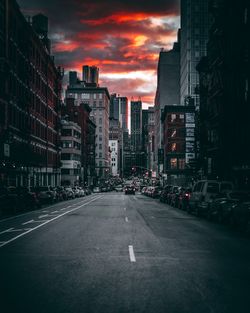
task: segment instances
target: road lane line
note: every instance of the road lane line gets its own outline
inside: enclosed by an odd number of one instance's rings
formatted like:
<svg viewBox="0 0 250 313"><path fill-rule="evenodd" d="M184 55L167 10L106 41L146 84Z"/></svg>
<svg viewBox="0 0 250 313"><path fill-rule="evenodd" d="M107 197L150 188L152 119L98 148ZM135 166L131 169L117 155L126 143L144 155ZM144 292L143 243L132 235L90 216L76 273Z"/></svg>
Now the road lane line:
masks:
<svg viewBox="0 0 250 313"><path fill-rule="evenodd" d="M11 233L12 232L16 232L27 231L31 229L32 228L25 228L21 229L14 229L7 231Z"/></svg>
<svg viewBox="0 0 250 313"><path fill-rule="evenodd" d="M25 225L33 222L34 220L33 219L28 221L23 223L21 224L24 225Z"/></svg>
<svg viewBox="0 0 250 313"><path fill-rule="evenodd" d="M35 213L35 212L33 209L32 211L24 213L23 213L13 216L1 219L0 218L0 223L10 220L18 218L24 216L29 215ZM44 209L49 209L54 207L59 206L62 204L67 204L63 202L58 202L60 203L57 203L53 205L45 207ZM41 207L38 211L42 210L42 209ZM89 196L92 198L93 196L94 195ZM69 201L71 201L70 199Z"/></svg>
<svg viewBox="0 0 250 313"><path fill-rule="evenodd" d="M1 234L11 231L13 228L14 227L7 229L1 232L0 233Z"/></svg>
<svg viewBox="0 0 250 313"><path fill-rule="evenodd" d="M58 210L54 211L52 211L51 214L58 213Z"/></svg>
<svg viewBox="0 0 250 313"><path fill-rule="evenodd" d="M126 211L126 208L124 208L124 211Z"/></svg>
<svg viewBox="0 0 250 313"><path fill-rule="evenodd" d="M33 223L38 223L50 221L51 220L44 220L40 219L42 220L33 220L32 224Z"/></svg>
<svg viewBox="0 0 250 313"><path fill-rule="evenodd" d="M43 215L38 216L39 219L45 217L47 217L49 215L47 214Z"/></svg>
<svg viewBox="0 0 250 313"><path fill-rule="evenodd" d="M128 217L125 217L125 221L128 222Z"/></svg>
<svg viewBox="0 0 250 313"><path fill-rule="evenodd" d="M103 197L104 196L100 196L98 197L93 199L88 202L85 203L79 206L61 214L37 226L24 232L21 234L15 237L14 237L0 245L0 247L2 247L16 240L21 237L22 237L27 234L55 220L67 214L77 210L86 205L90 203Z"/></svg>
<svg viewBox="0 0 250 313"><path fill-rule="evenodd" d="M132 245L129 245L129 251L130 261L132 262L136 262L136 260L133 247Z"/></svg>

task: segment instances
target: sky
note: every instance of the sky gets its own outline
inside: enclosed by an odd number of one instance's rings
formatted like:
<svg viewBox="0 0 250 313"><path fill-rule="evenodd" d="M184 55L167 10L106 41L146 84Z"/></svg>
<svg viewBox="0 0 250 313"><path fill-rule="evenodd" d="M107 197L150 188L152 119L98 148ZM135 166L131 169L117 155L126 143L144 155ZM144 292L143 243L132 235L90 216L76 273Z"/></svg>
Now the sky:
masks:
<svg viewBox="0 0 250 313"><path fill-rule="evenodd" d="M49 36L52 42L52 53L55 57L56 64L64 67L66 74L70 70L76 70L80 74L82 65L97 65L100 70L100 85L108 88L110 93L116 93L122 96L127 96L130 101L132 96L136 100L140 97L145 107L154 105L154 100L157 81L156 73L159 53L162 48L169 50L176 39L179 22L179 0L17 0L23 13L31 16L38 13L42 13L48 16L50 31Z"/></svg>

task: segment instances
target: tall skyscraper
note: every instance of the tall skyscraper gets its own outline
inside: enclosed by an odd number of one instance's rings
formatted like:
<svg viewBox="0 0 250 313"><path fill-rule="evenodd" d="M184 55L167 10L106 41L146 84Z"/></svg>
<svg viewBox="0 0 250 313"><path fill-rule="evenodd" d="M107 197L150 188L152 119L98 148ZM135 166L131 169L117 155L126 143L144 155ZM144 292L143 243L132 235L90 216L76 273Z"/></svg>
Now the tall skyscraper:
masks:
<svg viewBox="0 0 250 313"><path fill-rule="evenodd" d="M142 141L142 104L141 100L135 101L132 100L131 103L131 146L133 151L138 151L141 149Z"/></svg>
<svg viewBox="0 0 250 313"><path fill-rule="evenodd" d="M156 161L155 167L159 169L159 170L163 169L163 164L160 165L158 161L158 153L159 149L162 149L163 139L161 120L161 114L164 109L165 105L178 105L180 102L180 47L178 42L174 44L172 51L161 51L159 57L157 73L157 89L155 99L155 104L154 108L155 114L155 163Z"/></svg>
<svg viewBox="0 0 250 313"><path fill-rule="evenodd" d="M199 83L199 76L196 67L201 57L206 56L206 46L208 39L209 23L208 4L209 0L181 0L181 36L180 34L181 42L181 59L180 94L181 98L180 105L192 105L199 106L199 96L197 90Z"/></svg>
<svg viewBox="0 0 250 313"><path fill-rule="evenodd" d="M121 128L124 130L127 130L128 128L128 101L127 97L121 97L118 95L117 97L117 94L113 94L111 95L110 108L110 117L115 119L119 120Z"/></svg>

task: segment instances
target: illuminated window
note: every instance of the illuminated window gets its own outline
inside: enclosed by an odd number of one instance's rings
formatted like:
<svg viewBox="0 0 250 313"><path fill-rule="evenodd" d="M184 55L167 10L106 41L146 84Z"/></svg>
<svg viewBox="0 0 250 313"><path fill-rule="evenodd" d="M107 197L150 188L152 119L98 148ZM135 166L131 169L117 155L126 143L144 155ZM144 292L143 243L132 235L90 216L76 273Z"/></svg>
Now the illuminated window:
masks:
<svg viewBox="0 0 250 313"><path fill-rule="evenodd" d="M177 169L177 158L171 158L170 161L170 165L171 169Z"/></svg>
<svg viewBox="0 0 250 313"><path fill-rule="evenodd" d="M177 147L177 144L176 143L172 143L171 146L171 150L172 152L176 151Z"/></svg>

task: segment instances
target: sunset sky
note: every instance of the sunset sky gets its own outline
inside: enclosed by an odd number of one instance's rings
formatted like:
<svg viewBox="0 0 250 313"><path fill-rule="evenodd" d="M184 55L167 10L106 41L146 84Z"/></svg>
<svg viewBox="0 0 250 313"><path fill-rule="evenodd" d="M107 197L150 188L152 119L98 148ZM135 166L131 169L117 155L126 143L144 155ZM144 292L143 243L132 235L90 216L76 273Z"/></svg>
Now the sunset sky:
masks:
<svg viewBox="0 0 250 313"><path fill-rule="evenodd" d="M97 65L100 69L100 84L108 88L111 94L115 92L123 96L127 96L130 100L132 96L136 99L140 96L145 106L154 104L154 98L156 87L156 70L160 48L171 49L173 43L176 39L177 30L179 26L179 0L77 0L17 0L25 15L33 15L37 13L43 13L49 17L50 27L50 37L52 41L52 52L55 56L56 64L64 67L66 71L71 70L81 71L81 65Z"/></svg>

